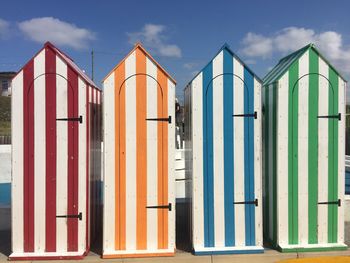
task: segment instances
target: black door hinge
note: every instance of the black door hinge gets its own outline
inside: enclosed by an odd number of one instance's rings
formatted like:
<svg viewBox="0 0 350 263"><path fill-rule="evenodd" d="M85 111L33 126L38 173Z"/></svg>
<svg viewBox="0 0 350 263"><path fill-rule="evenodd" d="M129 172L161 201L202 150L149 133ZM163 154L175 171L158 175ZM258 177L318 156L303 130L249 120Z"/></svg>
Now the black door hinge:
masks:
<svg viewBox="0 0 350 263"><path fill-rule="evenodd" d="M80 212L79 214L75 215L56 215L56 218L78 218L81 222L82 218L82 213Z"/></svg>
<svg viewBox="0 0 350 263"><path fill-rule="evenodd" d="M56 121L79 121L79 123L82 123L83 122L83 118L81 114L79 117L75 118L57 118Z"/></svg>
<svg viewBox="0 0 350 263"><path fill-rule="evenodd" d="M327 115L321 116L317 116L317 118L327 118L338 119L340 122L341 118L341 113L339 113L335 115Z"/></svg>
<svg viewBox="0 0 350 263"><path fill-rule="evenodd" d="M339 208L341 205L341 200L339 199L336 201L322 202L318 202L319 205L338 205Z"/></svg>
<svg viewBox="0 0 350 263"><path fill-rule="evenodd" d="M161 121L168 122L170 124L171 123L171 119L172 119L170 115L168 118L146 118L147 121Z"/></svg>
<svg viewBox="0 0 350 263"><path fill-rule="evenodd" d="M254 117L254 119L257 119L257 112L255 111L254 113L250 114L234 114L231 116L236 117Z"/></svg>
<svg viewBox="0 0 350 263"><path fill-rule="evenodd" d="M255 201L248 201L238 202L234 202L234 204L255 204L253 205L258 206L258 199L253 200Z"/></svg>
<svg viewBox="0 0 350 263"><path fill-rule="evenodd" d="M168 209L170 212L172 209L172 205L170 202L169 205L154 206L146 206L146 208L163 209Z"/></svg>

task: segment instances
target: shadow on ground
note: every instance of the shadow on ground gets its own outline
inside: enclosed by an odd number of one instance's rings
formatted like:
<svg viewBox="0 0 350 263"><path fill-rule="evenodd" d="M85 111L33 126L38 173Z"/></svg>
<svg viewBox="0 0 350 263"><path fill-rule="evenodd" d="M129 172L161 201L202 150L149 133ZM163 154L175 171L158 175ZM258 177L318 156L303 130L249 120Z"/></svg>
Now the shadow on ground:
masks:
<svg viewBox="0 0 350 263"><path fill-rule="evenodd" d="M9 256L11 253L11 231L9 230L1 230L0 233L0 254L2 254L6 256Z"/></svg>
<svg viewBox="0 0 350 263"><path fill-rule="evenodd" d="M189 203L183 202L177 202L176 205L176 246L177 250L187 252L191 252L192 250L191 239L190 209Z"/></svg>
<svg viewBox="0 0 350 263"><path fill-rule="evenodd" d="M345 222L345 229L344 227L345 231L344 236L345 244L349 246L350 248L350 222Z"/></svg>
<svg viewBox="0 0 350 263"><path fill-rule="evenodd" d="M1 207L0 210L0 254L2 254L6 256L9 256L11 252L11 209L8 207L5 208Z"/></svg>
<svg viewBox="0 0 350 263"><path fill-rule="evenodd" d="M10 226L11 212L9 208L0 208L0 255L3 255L7 257L11 254L11 233ZM176 243L178 252L191 252L190 229L189 218L185 218L177 216L176 231ZM96 236L92 241L91 247L91 251L101 256L102 250L102 228L100 225L96 232L101 234ZM345 243L350 247L350 222L345 222ZM186 210L189 208L185 205L181 204L176 206L179 212L182 210ZM268 250L273 249L269 243L264 243L264 247ZM184 213L179 213L176 215L182 214L186 214Z"/></svg>

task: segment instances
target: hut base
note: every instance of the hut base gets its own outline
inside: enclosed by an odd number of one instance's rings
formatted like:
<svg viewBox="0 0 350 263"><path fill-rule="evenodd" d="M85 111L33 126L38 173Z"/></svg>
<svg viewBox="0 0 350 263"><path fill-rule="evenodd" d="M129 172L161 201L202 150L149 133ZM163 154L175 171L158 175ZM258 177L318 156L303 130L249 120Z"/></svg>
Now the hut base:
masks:
<svg viewBox="0 0 350 263"><path fill-rule="evenodd" d="M56 252L30 252L22 253L14 252L16 253L12 253L9 257L9 260L13 261L22 260L74 260L83 259L87 254L87 252L81 253L83 252L67 252L63 255L62 253Z"/></svg>
<svg viewBox="0 0 350 263"><path fill-rule="evenodd" d="M285 253L292 252L313 252L330 251L334 251L347 250L348 246L343 243L331 243L329 244L319 244L299 245L278 245L277 248L280 252L287 252Z"/></svg>
<svg viewBox="0 0 350 263"><path fill-rule="evenodd" d="M155 251L149 250L138 250L118 251L113 251L109 253L103 253L102 258L106 259L119 258L132 258L151 257L171 257L175 255L175 251L172 249L162 249L158 250L153 250Z"/></svg>
<svg viewBox="0 0 350 263"><path fill-rule="evenodd" d="M234 254L253 254L264 253L264 248L261 246L244 246L240 247L206 247L194 248L193 252L195 256L196 255L213 255Z"/></svg>

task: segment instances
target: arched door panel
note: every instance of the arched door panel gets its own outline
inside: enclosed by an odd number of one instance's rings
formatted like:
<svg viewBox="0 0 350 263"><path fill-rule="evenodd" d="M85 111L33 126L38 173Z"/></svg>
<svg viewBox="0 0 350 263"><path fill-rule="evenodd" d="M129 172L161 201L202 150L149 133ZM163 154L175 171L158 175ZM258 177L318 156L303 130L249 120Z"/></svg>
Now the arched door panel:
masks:
<svg viewBox="0 0 350 263"><path fill-rule="evenodd" d="M25 110L24 119L24 198L25 202L24 209L24 240L25 248L28 252L41 251L44 247L46 252L65 252L70 251L75 252L85 247L79 247L78 240L78 229L79 221L86 220L86 215L80 212L78 186L79 173L78 160L78 125L84 121L78 111L78 93L77 85L78 78L71 78L77 83L72 83L67 79L72 77L53 73L45 73L36 77L25 90L24 103ZM35 226L44 226L45 231L35 229ZM68 75L73 73L68 70Z"/></svg>
<svg viewBox="0 0 350 263"><path fill-rule="evenodd" d="M294 184L290 188L290 198L298 201L291 204L296 208L291 210L293 219L290 223L290 228L291 240L297 244L320 244L331 243L329 237L336 235L333 224L337 224L334 219L337 216L338 210L337 176L335 168L337 165L337 153L334 145L337 143L336 135L334 131L335 122L339 121L339 116L334 106L334 102L335 98L332 84L328 78L321 74L315 73L309 73L299 78L292 88L292 100L291 123L292 127L291 140L291 153L292 181L298 181L298 188Z"/></svg>
<svg viewBox="0 0 350 263"><path fill-rule="evenodd" d="M167 112L164 101L168 99L159 82L150 75L140 73L128 77L122 84L117 92L116 103L116 160L118 169L116 176L116 250L128 250L132 248L137 250L164 249L168 248L168 214L172 207L168 200L168 183L167 153L168 137L166 125L171 121L171 117L166 116Z"/></svg>
<svg viewBox="0 0 350 263"><path fill-rule="evenodd" d="M255 246L255 208L259 202L255 197L254 186L254 121L257 117L253 103L253 93L249 89L246 83L237 75L230 73L223 73L205 82L203 113L204 126L203 137L204 141L203 147L205 169L203 182L204 186L204 237L206 247L220 246L216 240L220 240L219 234L214 232L221 228L215 225L224 222L224 246ZM220 218L220 212L226 218ZM245 225L237 229L238 225Z"/></svg>

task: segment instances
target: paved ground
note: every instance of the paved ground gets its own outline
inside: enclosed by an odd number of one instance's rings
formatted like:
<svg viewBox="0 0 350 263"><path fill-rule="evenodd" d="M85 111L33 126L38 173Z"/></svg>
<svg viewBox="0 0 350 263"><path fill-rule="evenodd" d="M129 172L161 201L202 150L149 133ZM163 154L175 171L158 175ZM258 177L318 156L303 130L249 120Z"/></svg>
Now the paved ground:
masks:
<svg viewBox="0 0 350 263"><path fill-rule="evenodd" d="M136 263L140 262L159 263L175 263L179 262L184 263L188 262L195 263L246 263L267 263L278 262L282 260L302 258L319 257L327 256L328 257L343 256L343 259L334 262L349 262L344 259L350 259L350 250L337 252L323 252L285 253L283 254L273 250L267 249L264 254L248 255L226 255L204 256L194 256L188 252L178 251L177 252L175 257L163 258L151 258L129 259L101 259L100 256L92 252L82 261L83 263L90 262L131 262ZM9 229L4 231L0 231L0 263L7 262L7 258L11 251L11 246L10 239L11 235ZM300 261L303 263L315 262L310 260L311 261ZM48 262L53 262L51 261L36 261L41 263ZM333 262L329 260L316 262ZM73 261L64 261L68 263ZM293 263L291 262L287 261L289 263Z"/></svg>
<svg viewBox="0 0 350 263"><path fill-rule="evenodd" d="M305 258L293 259L283 260L277 263L350 263L350 257L346 256L337 256L335 257L323 257L309 258Z"/></svg>
<svg viewBox="0 0 350 263"><path fill-rule="evenodd" d="M322 257L327 261L299 261L303 263L316 262L348 262L343 258L336 261L326 260L325 256L330 257L341 256L345 256L345 259L350 259L350 250L338 252L323 252L285 253L283 254L267 248L264 254L248 255L226 255L204 256L194 256L190 253L178 250L175 257L165 258L152 258L130 259L101 259L99 255L91 252L89 254L82 262L134 262L171 263L181 262L184 263L188 262L195 263L239 263L253 263L257 262L262 263L278 262L282 260L316 257ZM0 225L4 226L7 224L6 230L0 230L0 263L7 262L8 255L11 253L11 234L9 229L10 209L0 209ZM350 247L350 222L347 222L345 228L345 238L346 242ZM293 263L288 261L285 263ZM44 261L40 261L39 262L44 263Z"/></svg>
<svg viewBox="0 0 350 263"><path fill-rule="evenodd" d="M92 252L82 261L83 263L90 262L132 262L136 263L140 262L159 263L175 263L180 262L184 263L188 262L195 263L253 263L257 262L262 263L269 263L295 259L316 257L322 257L322 261L318 261L321 259L314 259L306 261L288 261L284 263L292 263L327 262L347 262L350 258L350 250L334 252L314 252L292 253L281 253L267 248L264 254L248 255L226 255L204 256L194 256L190 253L178 250L175 257L163 258L152 258L130 259L101 259L99 255ZM11 234L8 226L6 230L0 230L0 263L7 262L8 255L11 253ZM10 214L10 209L0 209L0 225L9 224ZM350 247L350 222L347 222L345 226L345 241ZM324 258L327 257L334 257L336 256L343 256L341 259L337 257L336 261L331 261L331 258ZM37 261L37 262L44 263L45 261ZM68 263L73 261L64 261ZM51 261L46 261L47 262L53 262Z"/></svg>
<svg viewBox="0 0 350 263"><path fill-rule="evenodd" d="M287 253L283 254L272 250L266 250L265 254L249 255L226 255L204 256L194 256L189 253L187 253L180 251L177 252L175 257L161 258L151 258L129 259L101 259L98 254L90 253L84 260L83 258L82 263L107 262L130 262L137 263L141 262L150 263L188 263L244 263L270 263L282 261L290 259L297 259L315 257L323 257L324 261L316 261L319 262L332 262L325 260L324 256L331 257L340 256L344 259L350 259L350 251L319 253L315 252L311 253ZM7 256L0 253L0 262L7 262ZM314 262L312 259L307 261L301 261L304 263ZM49 262L53 262L51 261L35 261L42 263ZM349 262L347 261L333 261L336 262ZM67 262L74 262L72 261L64 261ZM294 261L288 263L294 262Z"/></svg>

